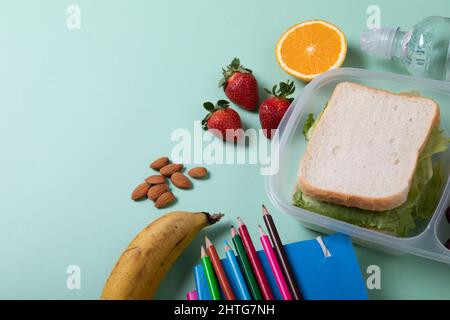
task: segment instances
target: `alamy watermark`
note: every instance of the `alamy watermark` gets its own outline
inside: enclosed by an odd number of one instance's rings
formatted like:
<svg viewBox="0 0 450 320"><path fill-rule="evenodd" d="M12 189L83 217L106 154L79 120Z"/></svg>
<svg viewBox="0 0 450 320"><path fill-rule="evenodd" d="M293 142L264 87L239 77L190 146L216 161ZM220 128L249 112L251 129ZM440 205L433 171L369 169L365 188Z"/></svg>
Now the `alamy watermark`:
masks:
<svg viewBox="0 0 450 320"><path fill-rule="evenodd" d="M66 274L67 272L68 276L66 280L66 285L67 289L72 290L80 290L81 288L81 268L77 265L69 265L66 269Z"/></svg>
<svg viewBox="0 0 450 320"><path fill-rule="evenodd" d="M380 290L381 288L381 268L377 265L369 265L366 270L366 274L368 275L366 282L366 285L369 290Z"/></svg>
<svg viewBox="0 0 450 320"><path fill-rule="evenodd" d="M233 130L227 131L227 138L232 137L234 134L240 138L235 142L226 142L220 138L220 132L209 130L204 132L200 121L195 121L193 127L192 131L185 128L180 128L173 131L171 135L171 141L176 142L171 152L171 159L175 162L181 162L185 164L226 165L240 165L247 164L260 166L260 175L273 175L277 173L279 168L279 146L278 135L276 135L270 140L266 138L262 129Z"/></svg>
<svg viewBox="0 0 450 320"><path fill-rule="evenodd" d="M73 30L77 30L81 29L81 10L79 6L77 5L72 4L67 7L66 12L68 15L66 21L66 25L67 29L71 31Z"/></svg>
<svg viewBox="0 0 450 320"><path fill-rule="evenodd" d="M368 17L366 21L367 30L368 29L379 29L381 26L381 10L379 6L377 5L369 5L366 10Z"/></svg>

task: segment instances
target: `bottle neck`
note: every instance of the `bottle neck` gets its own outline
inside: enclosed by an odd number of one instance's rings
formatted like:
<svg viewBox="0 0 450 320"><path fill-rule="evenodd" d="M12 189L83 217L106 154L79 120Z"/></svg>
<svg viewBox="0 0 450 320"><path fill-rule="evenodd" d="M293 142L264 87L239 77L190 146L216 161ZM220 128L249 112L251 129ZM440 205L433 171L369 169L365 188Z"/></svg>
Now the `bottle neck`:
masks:
<svg viewBox="0 0 450 320"><path fill-rule="evenodd" d="M405 31L402 31L398 28L395 34L392 46L392 50L391 59L401 58L403 57L404 47L404 40L406 33Z"/></svg>

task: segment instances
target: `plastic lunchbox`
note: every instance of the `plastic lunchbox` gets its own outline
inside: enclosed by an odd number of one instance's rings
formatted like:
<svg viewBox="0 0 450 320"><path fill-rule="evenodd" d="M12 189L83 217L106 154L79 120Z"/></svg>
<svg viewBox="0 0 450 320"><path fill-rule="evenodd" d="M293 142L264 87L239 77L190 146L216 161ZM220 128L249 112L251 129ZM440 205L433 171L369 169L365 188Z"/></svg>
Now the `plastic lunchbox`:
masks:
<svg viewBox="0 0 450 320"><path fill-rule="evenodd" d="M450 204L450 150L435 156L432 161L440 161L443 167L444 181L441 193L440 201L432 217L428 220L418 220L416 229L412 231L408 237L401 238L370 230L337 220L296 207L292 203L292 199L295 189L299 162L305 151L306 142L303 136L302 129L309 113L313 113L316 117L323 109L331 94L337 84L344 81L350 81L394 92L419 91L422 96L430 98L439 103L441 111L441 127L450 137L450 83L441 81L425 79L402 75L351 68L340 68L326 73L316 78L304 88L287 112L281 123L277 132L279 143L279 169L277 173L265 177L266 191L272 203L281 211L301 221L306 227L323 233L340 232L351 236L355 243L394 254L408 253L443 262L450 264L450 251L443 245L450 237L450 225L446 217L446 211Z"/></svg>

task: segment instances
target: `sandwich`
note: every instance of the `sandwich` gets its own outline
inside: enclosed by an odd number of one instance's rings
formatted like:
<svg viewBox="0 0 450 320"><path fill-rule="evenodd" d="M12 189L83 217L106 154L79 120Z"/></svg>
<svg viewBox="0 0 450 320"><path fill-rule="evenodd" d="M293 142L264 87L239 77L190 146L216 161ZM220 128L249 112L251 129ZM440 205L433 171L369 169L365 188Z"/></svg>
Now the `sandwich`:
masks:
<svg viewBox="0 0 450 320"><path fill-rule="evenodd" d="M293 203L298 207L352 224L404 238L415 228L417 219L427 219L431 217L439 200L443 184L442 168L439 163L433 164L432 155L445 151L448 147L449 140L440 129L440 108L433 100L416 95L406 94L397 94L349 82L342 82L336 86L325 108L316 119L310 114L303 130L305 137L308 141L305 153L300 162L296 191L293 197Z"/></svg>

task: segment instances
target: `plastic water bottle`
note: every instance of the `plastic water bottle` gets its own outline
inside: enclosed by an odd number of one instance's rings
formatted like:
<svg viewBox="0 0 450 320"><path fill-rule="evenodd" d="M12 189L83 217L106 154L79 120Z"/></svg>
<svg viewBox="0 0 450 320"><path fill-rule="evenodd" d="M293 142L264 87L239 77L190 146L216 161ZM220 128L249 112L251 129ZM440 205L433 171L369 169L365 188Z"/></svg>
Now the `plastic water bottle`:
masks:
<svg viewBox="0 0 450 320"><path fill-rule="evenodd" d="M361 49L368 54L379 58L395 60L400 60L409 73L413 75L428 78L450 81L450 18L436 16L432 16L424 19L416 25L407 31L403 31L399 27L391 28L383 27L365 31L361 37Z"/></svg>

